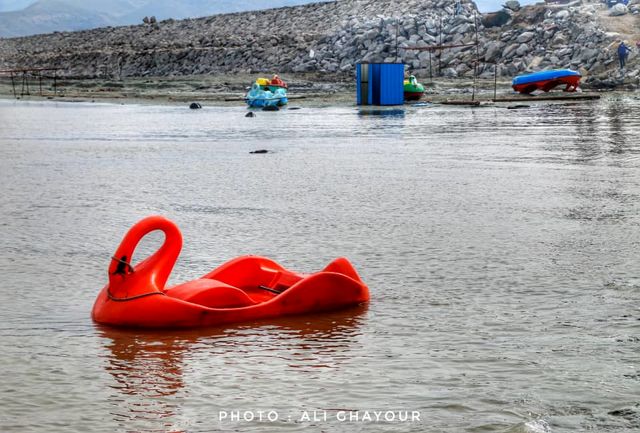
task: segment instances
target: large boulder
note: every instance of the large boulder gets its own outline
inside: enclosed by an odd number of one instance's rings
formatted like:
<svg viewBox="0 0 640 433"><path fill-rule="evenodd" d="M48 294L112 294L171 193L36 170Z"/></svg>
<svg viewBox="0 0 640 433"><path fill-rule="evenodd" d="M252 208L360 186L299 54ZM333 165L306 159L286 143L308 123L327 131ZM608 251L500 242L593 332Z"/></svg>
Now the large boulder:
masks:
<svg viewBox="0 0 640 433"><path fill-rule="evenodd" d="M609 10L609 15L614 16L620 16L624 15L628 13L628 10L627 6L621 3L619 3L615 5Z"/></svg>
<svg viewBox="0 0 640 433"><path fill-rule="evenodd" d="M448 68L443 71L443 75L447 78L457 78L458 76L458 72L453 68Z"/></svg>
<svg viewBox="0 0 640 433"><path fill-rule="evenodd" d="M521 7L519 1L515 0L508 0L504 5L504 7L513 11L517 11L520 10Z"/></svg>
<svg viewBox="0 0 640 433"><path fill-rule="evenodd" d="M516 53L517 55L521 57L523 56L530 51L530 50L529 46L525 43L523 43L517 48Z"/></svg>
<svg viewBox="0 0 640 433"><path fill-rule="evenodd" d="M493 62L500 53L502 48L502 44L500 42L496 41L491 41L487 44L484 56L485 63L486 62Z"/></svg>
<svg viewBox="0 0 640 433"><path fill-rule="evenodd" d="M511 18L511 15L507 12L505 10L501 10L501 11L493 13L483 14L481 21L482 25L486 28L501 27L507 23Z"/></svg>
<svg viewBox="0 0 640 433"><path fill-rule="evenodd" d="M516 40L519 43L524 43L528 42L535 37L535 33L534 32L526 31L528 32L524 32L519 35Z"/></svg>

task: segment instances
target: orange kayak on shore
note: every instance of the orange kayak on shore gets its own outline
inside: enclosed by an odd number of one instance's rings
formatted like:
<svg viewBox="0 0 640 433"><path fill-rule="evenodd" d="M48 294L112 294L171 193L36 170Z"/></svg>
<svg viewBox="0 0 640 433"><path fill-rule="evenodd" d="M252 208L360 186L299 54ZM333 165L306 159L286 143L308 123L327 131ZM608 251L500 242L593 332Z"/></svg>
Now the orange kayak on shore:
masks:
<svg viewBox="0 0 640 433"><path fill-rule="evenodd" d="M99 293L92 310L92 320L102 324L126 327L151 328L187 328L212 326L292 315L337 310L369 301L369 291L347 259L341 258L334 260L322 271L312 274L302 274L289 271L270 259L254 256L237 257L198 279L169 288L165 286L182 246L182 236L178 228L172 221L160 216L153 216L144 219L133 226L125 236L112 259L108 270L109 282ZM136 246L144 236L155 230L164 231L165 241L158 251L135 266L131 266L131 259Z"/></svg>

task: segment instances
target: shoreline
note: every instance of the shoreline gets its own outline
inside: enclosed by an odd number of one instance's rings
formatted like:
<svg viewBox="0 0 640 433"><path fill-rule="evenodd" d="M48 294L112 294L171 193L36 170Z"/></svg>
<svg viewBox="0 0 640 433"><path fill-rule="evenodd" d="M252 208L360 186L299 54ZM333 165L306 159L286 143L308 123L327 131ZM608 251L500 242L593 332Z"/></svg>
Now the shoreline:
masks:
<svg viewBox="0 0 640 433"><path fill-rule="evenodd" d="M14 97L10 79L3 77L0 81L0 98L11 100L49 100L73 102L105 102L129 104L180 105L197 102L212 106L231 106L244 105L244 95L259 74L227 74L178 77L139 77L120 80L100 79L78 79L60 78L57 83L57 93L54 93L53 80L43 79L41 97L39 83L34 80L29 84L30 94L21 96L22 84L17 78L14 82L18 96ZM355 80L341 76L327 77L320 74L284 74L283 79L289 83L289 97L291 105L302 103L309 106L346 106L355 105L356 91ZM450 79L437 77L431 82L428 78L420 80L428 90L420 102L444 103L453 101L462 102L472 102L473 79ZM637 91L620 89L607 90L591 89L587 88L573 94L567 94L558 89L542 95L547 99L558 100L583 99L587 95L597 95L626 93L633 94ZM521 101L534 102L537 98L516 94L511 88L511 82L503 79L497 81L496 94L498 99L509 99L513 102ZM474 100L490 104L494 98L494 80L478 79Z"/></svg>

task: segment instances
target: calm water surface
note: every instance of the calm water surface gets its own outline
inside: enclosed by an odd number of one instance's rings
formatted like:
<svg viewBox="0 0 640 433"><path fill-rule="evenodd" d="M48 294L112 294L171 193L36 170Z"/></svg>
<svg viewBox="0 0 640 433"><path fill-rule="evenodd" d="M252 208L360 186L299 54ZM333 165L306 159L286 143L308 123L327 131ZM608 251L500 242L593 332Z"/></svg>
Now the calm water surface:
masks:
<svg viewBox="0 0 640 433"><path fill-rule="evenodd" d="M442 107L411 107L385 116L348 107L290 110L244 119L244 107L189 110L185 107L0 101L0 430L4 432L321 431L380 432L636 432L640 430L640 98L626 96L579 104L535 104L529 109ZM185 332L129 332L94 326L89 315L95 296L106 282L109 259L128 227L148 214L163 214L177 221L186 242L171 279L173 283L196 278L229 259L242 254L264 254L299 272L318 271L336 256L349 256L372 291L370 306L332 314ZM342 422L337 415L342 411L420 411L420 422ZM272 410L280 416L276 423L219 420L222 412ZM163 237L151 235L137 252L139 259L156 249ZM325 411L327 420L302 419L306 411ZM268 155L249 155L250 150L271 149Z"/></svg>

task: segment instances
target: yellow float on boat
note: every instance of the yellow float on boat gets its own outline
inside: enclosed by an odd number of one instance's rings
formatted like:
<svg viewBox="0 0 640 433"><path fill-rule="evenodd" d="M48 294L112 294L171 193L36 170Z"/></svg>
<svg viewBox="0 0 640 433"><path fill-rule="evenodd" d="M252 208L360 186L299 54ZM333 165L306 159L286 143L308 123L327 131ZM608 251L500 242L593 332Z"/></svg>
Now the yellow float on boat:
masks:
<svg viewBox="0 0 640 433"><path fill-rule="evenodd" d="M267 78L258 78L256 81L257 84L262 87L266 87L270 85L271 80Z"/></svg>

